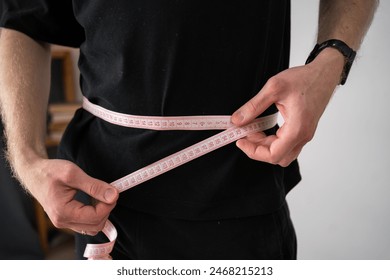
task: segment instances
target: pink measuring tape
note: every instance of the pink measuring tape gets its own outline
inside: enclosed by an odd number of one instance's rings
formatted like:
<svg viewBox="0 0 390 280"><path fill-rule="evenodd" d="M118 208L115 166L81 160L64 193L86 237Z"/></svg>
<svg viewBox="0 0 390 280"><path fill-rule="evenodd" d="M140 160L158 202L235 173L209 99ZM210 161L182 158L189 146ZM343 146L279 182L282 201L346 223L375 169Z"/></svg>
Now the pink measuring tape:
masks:
<svg viewBox="0 0 390 280"><path fill-rule="evenodd" d="M231 116L191 116L169 117L140 116L124 114L108 110L92 103L87 99L83 97L83 108L92 114L110 123L126 127L159 130L224 130L219 133L149 165L134 172L111 183L120 193L182 165L188 162L255 132L263 131L274 127L277 123L278 113L256 119L251 123L241 127L234 126L230 121ZM87 259L111 259L110 255L117 237L117 231L111 222L108 219L102 231L110 241L102 244L87 244L84 254Z"/></svg>

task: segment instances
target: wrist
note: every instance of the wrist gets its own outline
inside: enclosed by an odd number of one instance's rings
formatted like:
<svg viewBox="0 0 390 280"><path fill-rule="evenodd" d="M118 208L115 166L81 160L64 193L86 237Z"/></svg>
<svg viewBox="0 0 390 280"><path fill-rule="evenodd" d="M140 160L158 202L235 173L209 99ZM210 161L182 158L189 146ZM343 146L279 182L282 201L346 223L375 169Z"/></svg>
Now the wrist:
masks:
<svg viewBox="0 0 390 280"><path fill-rule="evenodd" d="M319 53L317 57L307 66L314 67L317 76L324 80L327 80L327 84L328 83L335 87L340 83L340 78L342 75L344 67L344 63L345 61L343 55L336 50L331 48L328 48Z"/></svg>
<svg viewBox="0 0 390 280"><path fill-rule="evenodd" d="M14 174L16 177L25 188L28 189L28 185L29 177L32 173L32 167L36 165L37 162L47 159L47 155L46 148L33 148L25 146L25 147L19 149L15 147L9 147L7 155L10 164Z"/></svg>
<svg viewBox="0 0 390 280"><path fill-rule="evenodd" d="M338 52L343 58L343 66L339 81L339 84L344 85L346 81L349 74L350 68L351 68L356 55L356 52L351 48L344 42L340 40L336 39L331 39L316 45L310 54L305 64L309 64L324 52L331 55L329 59L335 56L335 52L334 51Z"/></svg>

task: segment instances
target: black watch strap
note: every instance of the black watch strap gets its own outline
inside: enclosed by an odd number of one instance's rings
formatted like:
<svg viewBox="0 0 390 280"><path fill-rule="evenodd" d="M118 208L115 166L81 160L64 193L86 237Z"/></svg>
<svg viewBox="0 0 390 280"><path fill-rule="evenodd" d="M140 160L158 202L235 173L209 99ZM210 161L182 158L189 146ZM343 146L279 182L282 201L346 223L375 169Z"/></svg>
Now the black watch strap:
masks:
<svg viewBox="0 0 390 280"><path fill-rule="evenodd" d="M313 61L317 56L320 52L326 48L331 47L336 49L341 52L344 57L345 57L345 61L343 71L341 76L340 83L342 85L344 85L346 81L353 62L355 58L356 54L357 53L344 42L340 40L335 39L331 39L324 42L320 44L316 44L316 45L310 54L306 61L306 65L307 64Z"/></svg>

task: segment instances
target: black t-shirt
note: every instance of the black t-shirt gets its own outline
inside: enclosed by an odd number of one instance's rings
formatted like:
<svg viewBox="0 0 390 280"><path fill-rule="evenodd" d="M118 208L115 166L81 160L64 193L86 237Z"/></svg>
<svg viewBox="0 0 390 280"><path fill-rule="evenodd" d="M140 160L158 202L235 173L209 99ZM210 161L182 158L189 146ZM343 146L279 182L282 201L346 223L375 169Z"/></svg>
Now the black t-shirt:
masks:
<svg viewBox="0 0 390 280"><path fill-rule="evenodd" d="M288 67L290 42L290 0L237 1L229 0L120 0L116 1L94 0L53 1L45 0L4 0L1 7L1 26L19 30L38 40L80 48L80 83L83 94L92 102L111 110L128 114L155 116L201 115L229 115L257 93L269 78ZM231 144L142 184L121 194L119 204L151 213L180 218L201 219L246 216L266 213L280 208L288 191L299 182L300 176L296 160L287 168L250 160L237 148ZM91 176L110 182L216 133L215 131L156 131L121 127L110 124L93 116L84 110L79 110L67 129L60 147L60 157L73 161ZM273 105L265 114L277 111Z"/></svg>

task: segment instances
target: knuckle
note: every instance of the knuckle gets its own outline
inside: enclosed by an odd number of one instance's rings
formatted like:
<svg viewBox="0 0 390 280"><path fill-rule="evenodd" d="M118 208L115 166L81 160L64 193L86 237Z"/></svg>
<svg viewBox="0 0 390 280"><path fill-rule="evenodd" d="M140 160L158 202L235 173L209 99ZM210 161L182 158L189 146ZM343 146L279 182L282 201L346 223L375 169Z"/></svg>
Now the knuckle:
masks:
<svg viewBox="0 0 390 280"><path fill-rule="evenodd" d="M314 134L313 130L312 130L308 128L305 128L301 130L300 135L300 139L302 139L302 141L306 143L312 140L314 136Z"/></svg>
<svg viewBox="0 0 390 280"><path fill-rule="evenodd" d="M106 220L103 221L98 225L97 230L98 232L103 230L106 222Z"/></svg>
<svg viewBox="0 0 390 280"><path fill-rule="evenodd" d="M271 151L271 149L269 153L266 157L265 155L265 160L263 160L271 164L275 165L279 163L282 157L283 156L279 153L274 152L276 151Z"/></svg>
<svg viewBox="0 0 390 280"><path fill-rule="evenodd" d="M256 159L255 154L253 151L245 151L245 153L247 156L249 158L253 160Z"/></svg>
<svg viewBox="0 0 390 280"><path fill-rule="evenodd" d="M279 164L280 160L279 157L271 156L270 158L269 156L268 162L271 164L275 165Z"/></svg>
<svg viewBox="0 0 390 280"><path fill-rule="evenodd" d="M285 86L286 82L282 79L280 77L276 77L274 76L269 79L266 84L267 90L269 92L274 95L275 94L281 91Z"/></svg>
<svg viewBox="0 0 390 280"><path fill-rule="evenodd" d="M93 232L97 232L95 233L102 231L105 225L106 219L107 218L102 219L101 217L95 217L91 219L90 218L89 223L94 228L90 230Z"/></svg>
<svg viewBox="0 0 390 280"><path fill-rule="evenodd" d="M287 160L283 160L278 163L281 167L286 167L290 165L291 161Z"/></svg>
<svg viewBox="0 0 390 280"><path fill-rule="evenodd" d="M64 217L58 214L53 214L55 215L51 215L50 218L51 223L57 228L65 228L66 226L65 220Z"/></svg>
<svg viewBox="0 0 390 280"><path fill-rule="evenodd" d="M253 99L251 101L250 99L247 103L247 111L252 114L256 113L257 109L257 107Z"/></svg>
<svg viewBox="0 0 390 280"><path fill-rule="evenodd" d="M71 165L66 164L61 168L60 179L64 182L70 182L72 179L74 172L74 171Z"/></svg>
<svg viewBox="0 0 390 280"><path fill-rule="evenodd" d="M313 125L304 120L303 120L300 122L300 126L298 127L294 130L290 132L290 136L294 143L306 143L312 140L314 136L315 128L313 130Z"/></svg>
<svg viewBox="0 0 390 280"><path fill-rule="evenodd" d="M98 185L94 182L91 182L88 187L88 191L90 195L94 197L98 194L100 189Z"/></svg>

